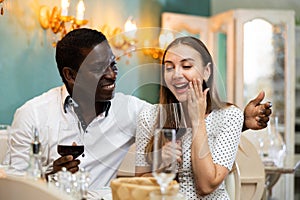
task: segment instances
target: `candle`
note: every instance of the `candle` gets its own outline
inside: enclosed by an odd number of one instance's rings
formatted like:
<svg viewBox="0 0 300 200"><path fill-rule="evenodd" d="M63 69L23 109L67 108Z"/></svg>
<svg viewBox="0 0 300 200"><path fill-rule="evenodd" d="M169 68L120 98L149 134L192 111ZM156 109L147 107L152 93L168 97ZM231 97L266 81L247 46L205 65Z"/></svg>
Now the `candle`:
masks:
<svg viewBox="0 0 300 200"><path fill-rule="evenodd" d="M124 29L126 33L127 37L134 38L136 33L137 28L136 24L132 18L133 17L129 17L126 22L124 26Z"/></svg>
<svg viewBox="0 0 300 200"><path fill-rule="evenodd" d="M70 5L69 0L61 0L61 8L62 8L61 12L61 16L68 16L68 9Z"/></svg>
<svg viewBox="0 0 300 200"><path fill-rule="evenodd" d="M80 0L77 5L77 9L76 18L78 20L84 20L85 5L84 4L83 0Z"/></svg>

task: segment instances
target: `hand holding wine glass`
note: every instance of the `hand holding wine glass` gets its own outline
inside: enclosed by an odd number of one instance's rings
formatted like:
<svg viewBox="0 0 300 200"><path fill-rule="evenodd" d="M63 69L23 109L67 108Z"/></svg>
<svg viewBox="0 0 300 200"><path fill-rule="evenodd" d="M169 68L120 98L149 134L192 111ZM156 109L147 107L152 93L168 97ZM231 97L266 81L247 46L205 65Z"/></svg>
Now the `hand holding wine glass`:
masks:
<svg viewBox="0 0 300 200"><path fill-rule="evenodd" d="M82 140L82 134L83 132L81 127L79 123L77 122L73 123L69 123L61 122L59 126L58 137L58 143L57 150L58 154L62 156L53 162L53 170L51 174L61 170L63 166L64 167L69 171L73 173L77 172L79 169L80 160L78 159L77 159L80 155L84 156L84 146Z"/></svg>
<svg viewBox="0 0 300 200"><path fill-rule="evenodd" d="M175 129L156 129L154 134L153 153L153 164L152 162L153 173L152 173L155 178L160 186L162 194L166 193L166 190L170 182L175 178L176 172L176 162L177 164L176 157L176 133Z"/></svg>
<svg viewBox="0 0 300 200"><path fill-rule="evenodd" d="M153 175L157 181L160 185L162 194L166 193L166 189L171 181L175 178L177 170L178 161L181 162L181 146L179 142L181 138L186 132L186 126L184 118L184 115L182 111L182 105L179 103L174 103L170 104L158 104L158 113L157 128L155 129L153 145Z"/></svg>

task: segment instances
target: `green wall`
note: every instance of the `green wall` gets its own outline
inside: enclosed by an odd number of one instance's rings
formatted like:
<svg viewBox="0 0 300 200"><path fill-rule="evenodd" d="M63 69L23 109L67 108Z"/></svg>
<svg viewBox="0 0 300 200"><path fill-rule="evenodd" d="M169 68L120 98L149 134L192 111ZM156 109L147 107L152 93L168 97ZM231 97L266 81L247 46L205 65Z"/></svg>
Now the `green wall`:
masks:
<svg viewBox="0 0 300 200"><path fill-rule="evenodd" d="M49 31L44 30L40 27L38 19L39 9L40 5L46 5L50 7L61 4L59 0L48 1L46 0L7 0L4 6L5 14L0 17L0 124L11 123L15 110L24 103L35 96L40 94L55 86L60 86L62 82L57 71L54 56L55 50L51 45L54 37L60 38ZM125 22L128 16L132 15L137 23L138 27L160 27L160 16L163 11L209 16L210 5L208 0L187 0L183 1L167 0L93 0L85 0L86 8L86 17L89 21L88 27L95 28L99 28L102 24L106 23L113 27L122 26ZM123 56L118 63L120 73L118 77L118 87L117 91L121 91L127 94L133 94L152 103L156 103L158 96L158 88L156 84L159 82L158 65L158 61L147 58L143 56L140 50L136 50L131 57ZM77 1L71 1L70 13L74 15Z"/></svg>

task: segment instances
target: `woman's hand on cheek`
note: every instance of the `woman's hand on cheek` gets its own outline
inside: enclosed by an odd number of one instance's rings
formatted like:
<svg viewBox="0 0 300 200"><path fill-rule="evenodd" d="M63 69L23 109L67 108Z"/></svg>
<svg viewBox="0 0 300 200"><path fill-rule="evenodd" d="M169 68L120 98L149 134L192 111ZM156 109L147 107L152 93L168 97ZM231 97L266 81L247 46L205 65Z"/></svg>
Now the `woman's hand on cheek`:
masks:
<svg viewBox="0 0 300 200"><path fill-rule="evenodd" d="M203 119L205 118L207 102L206 101L207 92L209 91L209 88L208 88L203 91L202 90L202 82L198 79L193 79L189 84L188 96L187 101L188 99L188 108L189 116L192 122L192 124L195 123L199 122L199 119Z"/></svg>

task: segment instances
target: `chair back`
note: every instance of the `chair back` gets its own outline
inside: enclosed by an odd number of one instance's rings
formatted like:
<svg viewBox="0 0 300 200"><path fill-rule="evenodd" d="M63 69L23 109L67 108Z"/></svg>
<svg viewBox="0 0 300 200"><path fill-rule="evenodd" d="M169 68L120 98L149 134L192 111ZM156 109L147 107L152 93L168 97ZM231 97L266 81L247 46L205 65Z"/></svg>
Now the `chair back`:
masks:
<svg viewBox="0 0 300 200"><path fill-rule="evenodd" d="M255 146L247 137L242 134L239 148L236 159L237 167L239 171L240 177L240 199L247 200L254 200L261 199L264 193L265 183L265 171L264 166L261 159Z"/></svg>
<svg viewBox="0 0 300 200"><path fill-rule="evenodd" d="M237 166L237 165L236 161L233 166L231 171L230 172L227 176L225 180L225 182L226 190L230 198L230 200L240 200L240 195L241 185L240 178L240 174L239 170Z"/></svg>

